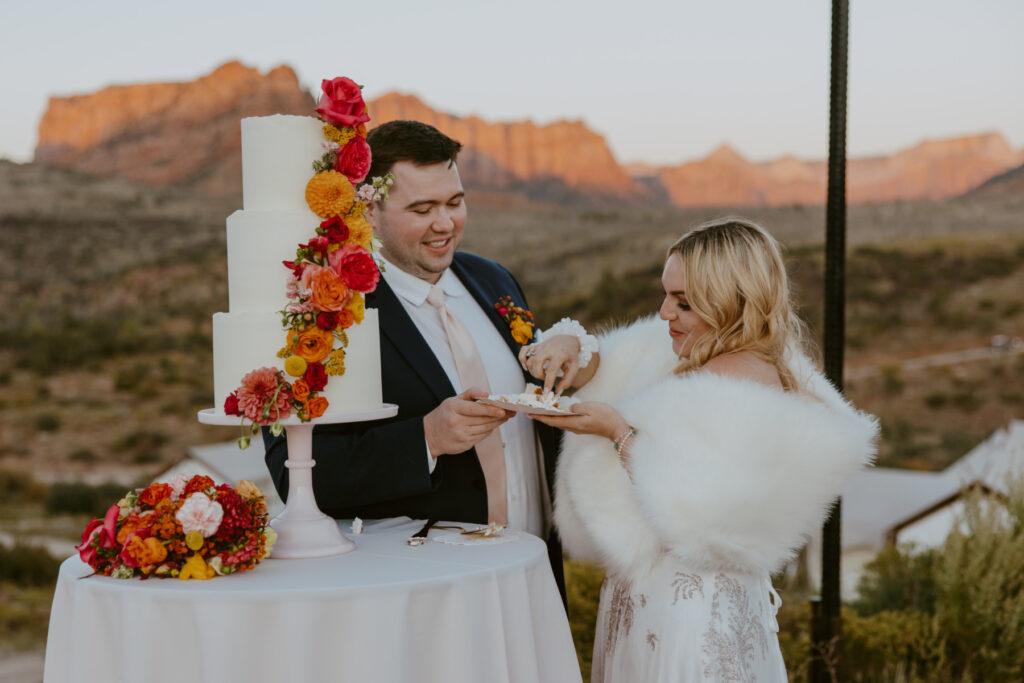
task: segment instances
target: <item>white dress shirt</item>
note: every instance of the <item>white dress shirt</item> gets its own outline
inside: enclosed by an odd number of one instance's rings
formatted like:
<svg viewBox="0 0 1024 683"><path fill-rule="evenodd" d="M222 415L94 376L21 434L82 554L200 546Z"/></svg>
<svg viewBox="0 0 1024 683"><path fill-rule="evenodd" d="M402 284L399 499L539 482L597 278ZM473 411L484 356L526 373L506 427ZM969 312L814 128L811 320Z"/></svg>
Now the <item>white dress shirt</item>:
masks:
<svg viewBox="0 0 1024 683"><path fill-rule="evenodd" d="M523 530L543 538L545 530L544 508L538 449L532 421L520 414L501 425L500 434L505 447L507 505L509 528ZM517 394L523 392L526 385L520 365L492 321L451 269L446 269L437 283L445 292L445 306L467 328L475 343L485 369L492 394ZM422 335L457 393L463 390L438 309L426 301L432 284L405 272L382 257L384 264L383 276ZM427 453L430 471L436 467L436 460Z"/></svg>

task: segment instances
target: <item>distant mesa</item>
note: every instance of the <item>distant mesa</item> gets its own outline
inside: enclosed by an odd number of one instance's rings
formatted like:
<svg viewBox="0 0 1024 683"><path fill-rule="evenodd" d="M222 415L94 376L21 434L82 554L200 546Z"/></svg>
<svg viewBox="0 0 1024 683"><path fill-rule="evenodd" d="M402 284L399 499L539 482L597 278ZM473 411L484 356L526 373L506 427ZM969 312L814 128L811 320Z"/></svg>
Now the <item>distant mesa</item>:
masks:
<svg viewBox="0 0 1024 683"><path fill-rule="evenodd" d="M533 200L594 204L671 204L679 207L817 205L825 202L827 168L823 161L806 161L790 156L767 162L751 162L728 145L720 145L704 159L663 167L642 163L620 164L603 138L580 121L559 121L541 126L530 121L492 122L440 112L411 94L389 93L367 103L375 125L397 119L416 119L432 124L465 144L459 166L467 186L496 192L521 194ZM292 68L283 65L264 74L233 60L195 81L111 86L90 94L52 98L40 123L35 162L98 175L120 177L154 186L178 186L211 195L237 196L241 183L239 118L277 113L309 115L314 105L311 94L303 91ZM1013 150L998 132L952 139L926 141L890 156L849 160L847 172L849 201L860 202L945 198L962 194L1024 162L1024 153Z"/></svg>

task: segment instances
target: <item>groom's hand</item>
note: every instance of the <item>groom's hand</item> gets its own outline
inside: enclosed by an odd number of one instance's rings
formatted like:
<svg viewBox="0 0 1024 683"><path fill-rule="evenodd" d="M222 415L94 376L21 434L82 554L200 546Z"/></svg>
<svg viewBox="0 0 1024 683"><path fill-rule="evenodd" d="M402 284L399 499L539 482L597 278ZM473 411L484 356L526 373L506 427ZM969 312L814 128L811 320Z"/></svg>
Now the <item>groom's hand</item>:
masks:
<svg viewBox="0 0 1024 683"><path fill-rule="evenodd" d="M431 412L424 416L424 430L430 454L436 459L439 455L461 453L473 447L516 413L504 409L476 402L474 399L488 396L487 392L470 389L458 395L447 399Z"/></svg>

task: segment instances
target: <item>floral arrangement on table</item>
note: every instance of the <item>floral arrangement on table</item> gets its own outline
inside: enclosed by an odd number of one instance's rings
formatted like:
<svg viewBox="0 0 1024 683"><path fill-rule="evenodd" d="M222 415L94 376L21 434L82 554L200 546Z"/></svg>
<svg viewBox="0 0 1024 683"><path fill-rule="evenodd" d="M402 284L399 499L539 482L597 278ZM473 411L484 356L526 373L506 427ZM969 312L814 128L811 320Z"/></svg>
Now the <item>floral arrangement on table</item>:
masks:
<svg viewBox="0 0 1024 683"><path fill-rule="evenodd" d="M97 574L121 578L150 578L208 579L215 576L250 570L270 553L277 534L267 523L267 509L263 493L254 483L243 479L235 488L225 484L218 485L208 476L177 474L166 483L156 482L145 488L132 490L108 509L103 519L94 518L83 531L81 544L76 547L82 560L91 566Z"/></svg>
<svg viewBox="0 0 1024 683"><path fill-rule="evenodd" d="M515 305L510 295L499 298L494 306L498 314L509 326L510 332L514 340L521 345L525 344L533 338L535 324L533 320L533 314L528 310Z"/></svg>
<svg viewBox="0 0 1024 683"><path fill-rule="evenodd" d="M371 151L365 139L368 116L359 85L347 77L322 81L322 92L316 112L323 123L324 154L312 163L314 174L306 186L305 199L310 209L322 220L311 239L298 245L294 260L282 261L290 271L286 293L290 303L281 313L286 342L277 355L284 359L284 371L271 367L258 368L244 376L238 389L227 397L223 412L243 418L243 435L239 440L240 449L249 446L244 423L249 419L251 434L257 434L260 425L270 425L275 436L282 432L281 419L293 414L304 422L322 416L328 407L328 400L321 393L331 378L345 374L345 349L348 343L347 329L364 321L364 295L374 291L380 278L379 265L371 253L380 247L364 214L370 200L385 200L394 177L390 174L364 183L371 164Z"/></svg>

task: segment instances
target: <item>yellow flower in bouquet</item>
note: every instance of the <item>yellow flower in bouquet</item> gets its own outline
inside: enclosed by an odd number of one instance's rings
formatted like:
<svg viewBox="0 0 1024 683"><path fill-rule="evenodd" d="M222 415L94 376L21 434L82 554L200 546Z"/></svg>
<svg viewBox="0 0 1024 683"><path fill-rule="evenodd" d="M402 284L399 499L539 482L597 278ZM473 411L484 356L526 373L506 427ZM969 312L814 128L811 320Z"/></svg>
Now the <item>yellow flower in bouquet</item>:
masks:
<svg viewBox="0 0 1024 683"><path fill-rule="evenodd" d="M181 569L179 575L179 579L184 580L192 579L205 580L212 578L216 575L216 571L206 563L203 557L198 554L193 554L185 563Z"/></svg>

